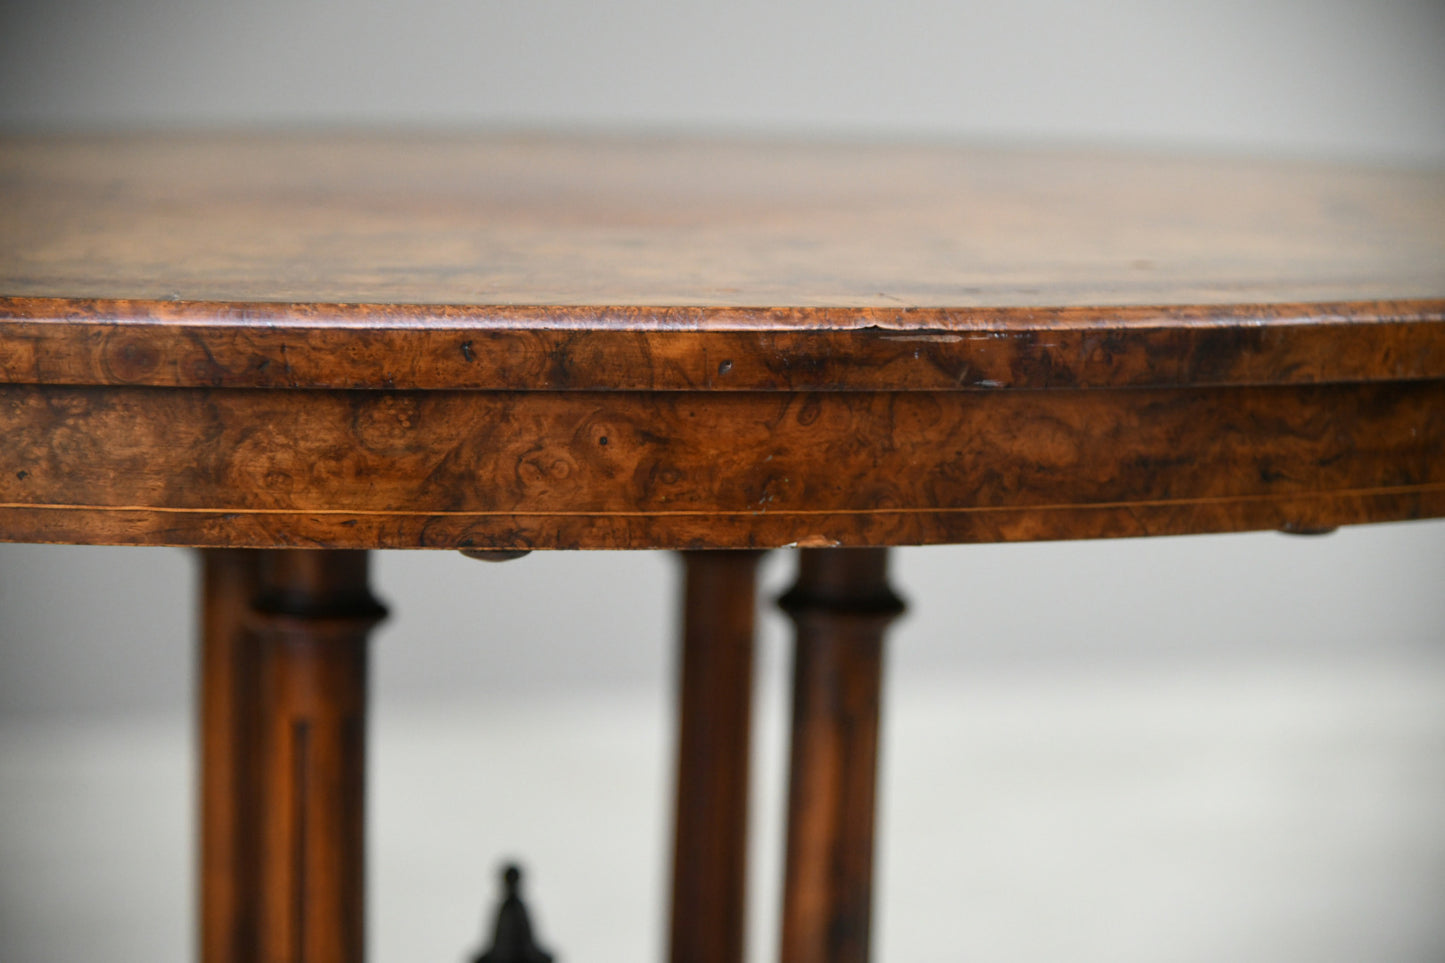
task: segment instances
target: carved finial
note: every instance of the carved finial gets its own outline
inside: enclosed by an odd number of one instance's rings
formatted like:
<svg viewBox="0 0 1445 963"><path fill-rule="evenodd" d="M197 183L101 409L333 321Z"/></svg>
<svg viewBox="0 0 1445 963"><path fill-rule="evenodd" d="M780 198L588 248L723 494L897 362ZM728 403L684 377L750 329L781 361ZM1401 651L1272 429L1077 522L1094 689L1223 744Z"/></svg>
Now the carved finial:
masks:
<svg viewBox="0 0 1445 963"><path fill-rule="evenodd" d="M498 909L494 926L492 946L474 958L473 963L553 963L552 955L544 951L535 943L528 912L520 897L521 870L515 865L507 865L502 874L504 897Z"/></svg>

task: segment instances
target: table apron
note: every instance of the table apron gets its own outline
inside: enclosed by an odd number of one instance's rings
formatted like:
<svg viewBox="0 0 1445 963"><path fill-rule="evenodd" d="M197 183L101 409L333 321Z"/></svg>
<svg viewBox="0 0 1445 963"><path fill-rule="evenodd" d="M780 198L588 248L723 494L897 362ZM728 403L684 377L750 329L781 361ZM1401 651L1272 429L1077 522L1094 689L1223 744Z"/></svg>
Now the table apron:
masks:
<svg viewBox="0 0 1445 963"><path fill-rule="evenodd" d="M911 544L1133 536L1275 528L1308 532L1344 524L1445 516L1445 380L1250 387L870 392L559 392L294 390L0 385L0 540L252 547L413 548L696 548Z"/></svg>

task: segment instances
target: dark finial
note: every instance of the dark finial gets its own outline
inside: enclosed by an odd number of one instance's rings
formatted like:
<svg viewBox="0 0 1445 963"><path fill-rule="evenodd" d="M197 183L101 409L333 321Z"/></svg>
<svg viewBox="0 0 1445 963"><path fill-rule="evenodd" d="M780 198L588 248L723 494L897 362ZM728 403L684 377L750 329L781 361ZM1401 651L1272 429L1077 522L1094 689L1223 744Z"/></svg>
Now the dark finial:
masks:
<svg viewBox="0 0 1445 963"><path fill-rule="evenodd" d="M492 946L474 958L472 963L553 963L552 955L544 951L535 944L528 912L520 897L521 870L515 865L507 865L502 873L504 897L497 911L493 932Z"/></svg>

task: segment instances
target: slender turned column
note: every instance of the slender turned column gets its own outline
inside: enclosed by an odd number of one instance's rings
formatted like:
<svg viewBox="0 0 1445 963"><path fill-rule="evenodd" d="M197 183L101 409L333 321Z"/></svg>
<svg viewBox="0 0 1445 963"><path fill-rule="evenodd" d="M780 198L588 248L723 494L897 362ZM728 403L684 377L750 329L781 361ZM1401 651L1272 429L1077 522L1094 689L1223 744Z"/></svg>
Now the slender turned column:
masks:
<svg viewBox="0 0 1445 963"><path fill-rule="evenodd" d="M386 612L368 591L368 558L363 551L277 550L262 555L257 596L249 621L258 648L260 837L259 959L272 963L358 963L364 955L363 820L367 634Z"/></svg>
<svg viewBox="0 0 1445 963"><path fill-rule="evenodd" d="M885 549L801 549L797 583L779 602L796 624L793 711L781 957L783 963L864 963L868 959L882 643L885 627L904 610L902 601L887 587Z"/></svg>
<svg viewBox="0 0 1445 963"><path fill-rule="evenodd" d="M679 728L670 953L671 963L741 963L743 956L750 740L756 571L762 551L695 551L683 553L685 580L681 655Z"/></svg>
<svg viewBox="0 0 1445 963"><path fill-rule="evenodd" d="M258 876L257 755L257 669L254 648L243 627L256 590L259 551L214 549L201 552L201 650L200 654L201 786L200 942L202 963L252 963L256 958L256 934L260 893Z"/></svg>

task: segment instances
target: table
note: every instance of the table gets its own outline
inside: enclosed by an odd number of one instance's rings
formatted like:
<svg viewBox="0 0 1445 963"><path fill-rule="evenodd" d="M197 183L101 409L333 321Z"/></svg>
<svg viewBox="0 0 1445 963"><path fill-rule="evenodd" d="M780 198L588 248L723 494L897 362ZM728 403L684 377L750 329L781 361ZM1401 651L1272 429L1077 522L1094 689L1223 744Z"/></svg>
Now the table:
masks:
<svg viewBox="0 0 1445 963"><path fill-rule="evenodd" d="M782 953L788 963L867 959L880 663L885 627L903 608L886 579L889 546L1279 529L1307 534L1349 524L1445 516L1445 174L1308 163L1090 152L656 137L219 132L5 138L0 155L0 539L19 541L193 546L203 551L201 956L208 962L361 960L367 632L386 614L367 585L368 548L458 549L491 559L533 549L680 549L686 562L671 957L677 963L741 960L754 573L761 550L799 547L798 581L781 602L797 625Z"/></svg>

